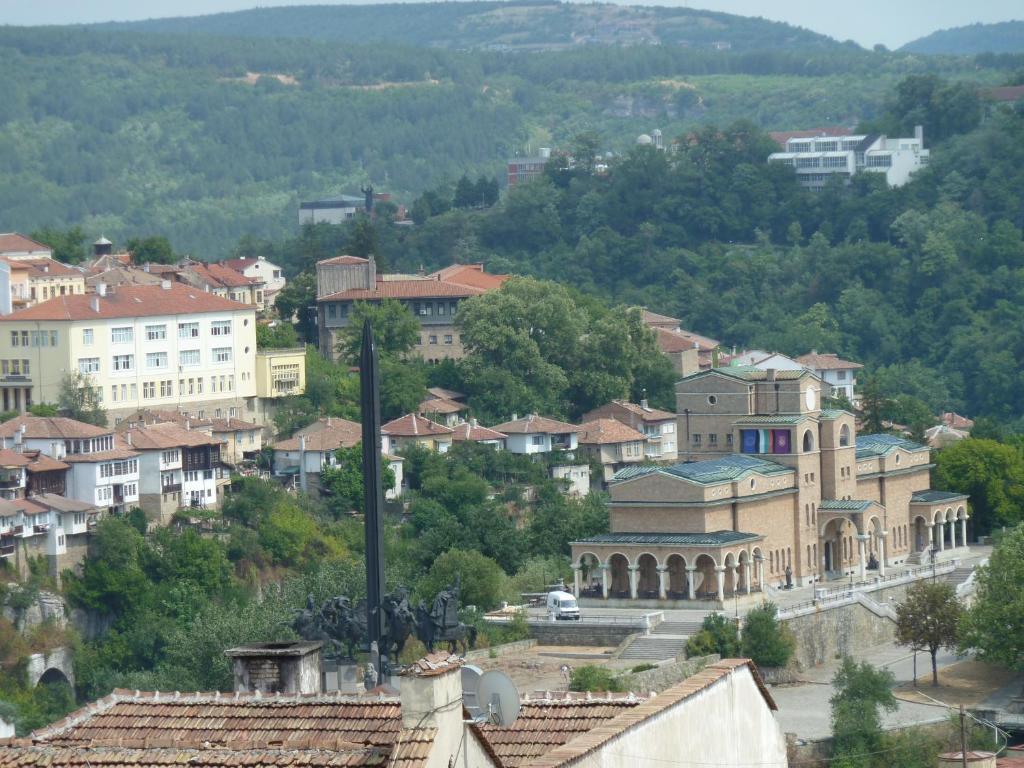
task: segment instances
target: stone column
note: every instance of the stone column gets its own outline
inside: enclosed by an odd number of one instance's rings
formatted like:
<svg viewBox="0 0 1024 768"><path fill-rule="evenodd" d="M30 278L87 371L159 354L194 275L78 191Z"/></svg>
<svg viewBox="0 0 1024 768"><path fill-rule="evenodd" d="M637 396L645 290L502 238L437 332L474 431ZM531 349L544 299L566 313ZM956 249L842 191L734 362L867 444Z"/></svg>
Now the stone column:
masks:
<svg viewBox="0 0 1024 768"><path fill-rule="evenodd" d="M657 566L657 570L659 579L659 599L666 600L669 586L669 575L668 566L663 565Z"/></svg>
<svg viewBox="0 0 1024 768"><path fill-rule="evenodd" d="M747 595L751 594L752 587L751 583L752 579L752 561L748 554L748 558L744 563L743 567L744 581L744 591Z"/></svg>
<svg viewBox="0 0 1024 768"><path fill-rule="evenodd" d="M868 539L868 534L858 534L856 537L858 544L859 568L859 578L863 581L866 577L866 543Z"/></svg>
<svg viewBox="0 0 1024 768"><path fill-rule="evenodd" d="M764 571L764 559L763 556L756 559L757 577L760 592L765 592Z"/></svg>
<svg viewBox="0 0 1024 768"><path fill-rule="evenodd" d="M574 585L574 596L578 599L580 598L581 590L581 573L582 569L579 564L573 565Z"/></svg>
<svg viewBox="0 0 1024 768"><path fill-rule="evenodd" d="M966 512L960 520L961 528L961 537L963 546L968 546L967 531L967 517Z"/></svg>
<svg viewBox="0 0 1024 768"><path fill-rule="evenodd" d="M630 595L631 599L637 599L638 595L639 565L631 565L626 567L629 573L629 579Z"/></svg>
<svg viewBox="0 0 1024 768"><path fill-rule="evenodd" d="M602 562L600 565L602 580L602 599L608 599L609 589L609 574L610 566L608 562Z"/></svg>
<svg viewBox="0 0 1024 768"><path fill-rule="evenodd" d="M956 524L955 520L952 520L947 523L949 527L950 533L951 548L954 549L958 546L957 545Z"/></svg>
<svg viewBox="0 0 1024 768"><path fill-rule="evenodd" d="M943 521L934 526L934 530L938 535L938 551L943 552L945 548L944 538L945 540L945 522Z"/></svg>
<svg viewBox="0 0 1024 768"><path fill-rule="evenodd" d="M724 578L725 566L715 566L714 570L715 570L717 577L717 594L719 600L724 600Z"/></svg>
<svg viewBox="0 0 1024 768"><path fill-rule="evenodd" d="M878 574L882 577L886 575L885 571L886 567L886 553L885 540L888 532L883 530L878 533L879 566Z"/></svg>
<svg viewBox="0 0 1024 768"><path fill-rule="evenodd" d="M732 585L734 595L738 590L738 573L739 573L737 565L726 566L731 575ZM724 581L724 574L723 576L723 583Z"/></svg>
<svg viewBox="0 0 1024 768"><path fill-rule="evenodd" d="M926 545L922 551L923 554L934 548L935 546L934 527L934 523L926 523L927 532L926 539Z"/></svg>
<svg viewBox="0 0 1024 768"><path fill-rule="evenodd" d="M685 569L687 573L687 585L688 599L692 601L695 600L695 578L696 566L690 565L686 565Z"/></svg>

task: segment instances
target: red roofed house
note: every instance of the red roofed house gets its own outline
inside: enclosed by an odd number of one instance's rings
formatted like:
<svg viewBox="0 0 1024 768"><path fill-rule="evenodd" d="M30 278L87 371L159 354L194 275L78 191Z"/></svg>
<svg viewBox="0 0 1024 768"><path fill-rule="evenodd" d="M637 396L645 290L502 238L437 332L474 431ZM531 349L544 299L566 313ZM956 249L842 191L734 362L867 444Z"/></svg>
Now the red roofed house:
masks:
<svg viewBox="0 0 1024 768"><path fill-rule="evenodd" d="M273 306L276 296L286 285L286 280L280 267L270 262L263 255L255 258L247 257L223 260L220 264L235 271L247 278L264 284L264 292L263 299L265 308Z"/></svg>
<svg viewBox="0 0 1024 768"><path fill-rule="evenodd" d="M451 447L453 439L453 429L432 421L417 414L408 414L382 425L381 429L383 450L394 454L409 445L418 445L442 453L447 452Z"/></svg>
<svg viewBox="0 0 1024 768"><path fill-rule="evenodd" d="M506 435L506 450L519 454L531 454L548 453L552 451L575 451L578 446L578 434L580 430L578 426L533 414L520 418L513 414L512 420L495 426L492 428Z"/></svg>
<svg viewBox="0 0 1024 768"><path fill-rule="evenodd" d="M843 396L852 403L855 401L856 371L863 368L862 364L841 359L834 353L819 353L813 349L810 353L796 358L796 362L802 365L808 370L822 378L825 384L831 386L831 393L833 397Z"/></svg>
<svg viewBox="0 0 1024 768"><path fill-rule="evenodd" d="M0 768L119 768L128 764L135 768L257 766L264 768L570 768L626 768L664 762L683 768L756 766L786 768L786 739L772 713L777 707L752 661L725 659L654 695L557 693L523 698L517 716L508 724L493 724L465 717L460 658L436 652L402 670L397 690L382 687L363 695L322 692L319 673L320 643L295 642L244 646L227 651L234 661L235 694L117 691L24 738L0 741Z"/></svg>
<svg viewBox="0 0 1024 768"><path fill-rule="evenodd" d="M646 400L642 400L640 404L631 403L625 400L612 400L611 402L583 415L582 420L586 422L598 419L609 418L614 419L644 434L646 439L645 452L646 458L656 461L677 461L676 414L650 407Z"/></svg>
<svg viewBox="0 0 1024 768"><path fill-rule="evenodd" d="M375 260L344 255L317 262L317 290L319 341L320 352L331 359L337 359L338 334L347 326L349 315L355 302L362 301L377 303L387 298L396 299L409 309L421 325L421 337L414 351L429 362L464 357L464 349L453 324L459 303L465 299L499 288L508 275L488 275L481 265L454 265L429 275L378 275Z"/></svg>
<svg viewBox="0 0 1024 768"><path fill-rule="evenodd" d="M645 434L613 418L598 418L579 425L578 441L580 453L595 459L603 468L602 486L606 486L618 470L630 464L638 463L644 460L646 438Z"/></svg>

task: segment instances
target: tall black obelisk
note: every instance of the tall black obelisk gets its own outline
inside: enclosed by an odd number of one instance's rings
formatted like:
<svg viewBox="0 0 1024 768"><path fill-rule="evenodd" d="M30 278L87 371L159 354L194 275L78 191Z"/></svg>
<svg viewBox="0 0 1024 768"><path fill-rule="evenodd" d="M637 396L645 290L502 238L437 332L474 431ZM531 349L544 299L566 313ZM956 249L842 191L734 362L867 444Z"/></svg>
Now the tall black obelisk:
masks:
<svg viewBox="0 0 1024 768"><path fill-rule="evenodd" d="M378 354L370 321L366 320L363 327L360 360L361 406L365 526L365 543L367 580L368 642L372 648L375 641L380 654L378 658L371 657L376 666L377 678L381 683L385 682L384 674L387 670L387 649L384 638L384 615L381 607L384 589L383 514L383 497L381 476L380 413Z"/></svg>

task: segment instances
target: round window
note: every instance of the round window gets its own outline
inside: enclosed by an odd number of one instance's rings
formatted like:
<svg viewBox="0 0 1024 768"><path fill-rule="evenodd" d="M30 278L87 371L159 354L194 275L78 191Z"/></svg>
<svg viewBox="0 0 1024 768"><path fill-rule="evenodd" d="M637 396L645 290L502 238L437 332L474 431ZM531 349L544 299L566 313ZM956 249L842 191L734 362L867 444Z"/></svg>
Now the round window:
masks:
<svg viewBox="0 0 1024 768"><path fill-rule="evenodd" d="M244 351L247 355L249 353L250 347L248 346L246 346Z"/></svg>
<svg viewBox="0 0 1024 768"><path fill-rule="evenodd" d="M249 322L248 318L245 318L243 321L243 325L246 326L247 326Z"/></svg>
<svg viewBox="0 0 1024 768"><path fill-rule="evenodd" d="M716 404L717 402L717 396L715 395L709 395L707 398L707 402L712 406Z"/></svg>

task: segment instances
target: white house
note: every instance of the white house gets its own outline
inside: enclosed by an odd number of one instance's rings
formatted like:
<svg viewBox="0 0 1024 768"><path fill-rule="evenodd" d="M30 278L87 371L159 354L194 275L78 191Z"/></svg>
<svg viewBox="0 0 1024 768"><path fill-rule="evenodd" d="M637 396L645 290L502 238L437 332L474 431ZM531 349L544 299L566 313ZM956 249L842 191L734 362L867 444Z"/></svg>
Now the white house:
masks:
<svg viewBox="0 0 1024 768"><path fill-rule="evenodd" d="M522 454L540 454L558 450L567 451L575 451L578 446L578 426L533 414L520 418L513 414L512 420L491 428L506 435L505 449L513 453Z"/></svg>
<svg viewBox="0 0 1024 768"><path fill-rule="evenodd" d="M802 366L818 376L829 386L833 397L844 397L853 404L855 400L856 371L863 368L862 364L841 359L834 353L818 353L816 349L807 354L795 359Z"/></svg>
<svg viewBox="0 0 1024 768"><path fill-rule="evenodd" d="M5 447L11 447L17 451L25 449L36 450L68 465L65 496L121 514L137 504L139 500L139 453L117 442L111 429L95 426L63 417L40 417L23 415L0 424L0 439Z"/></svg>
<svg viewBox="0 0 1024 768"><path fill-rule="evenodd" d="M268 307L272 306L278 292L284 288L287 282L281 267L268 261L264 256L254 258L246 257L224 260L221 264L248 278L264 282L264 305Z"/></svg>
<svg viewBox="0 0 1024 768"><path fill-rule="evenodd" d="M767 161L793 167L801 185L811 189L821 189L833 176L846 180L860 172L883 173L889 186L894 187L907 183L913 173L928 164L930 152L923 147L923 127L916 125L914 138L892 138L879 134L851 135L844 136L824 135L815 137L795 136L785 140L785 151L772 153Z"/></svg>

